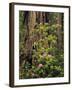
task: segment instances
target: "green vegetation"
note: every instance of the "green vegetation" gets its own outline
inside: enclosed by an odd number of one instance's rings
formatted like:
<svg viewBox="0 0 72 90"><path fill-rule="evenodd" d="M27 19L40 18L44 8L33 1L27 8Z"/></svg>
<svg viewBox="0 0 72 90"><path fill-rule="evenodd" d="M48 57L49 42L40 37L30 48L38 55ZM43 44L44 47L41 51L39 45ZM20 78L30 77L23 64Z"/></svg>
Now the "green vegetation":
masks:
<svg viewBox="0 0 72 90"><path fill-rule="evenodd" d="M63 36L64 38L63 29L63 14L61 13L42 13L41 15L41 12L31 12L33 13L28 12L20 11L19 16L19 27L20 25L19 30L20 28L19 37L19 52L20 56L19 59L20 57L19 74L19 78L21 79L36 78L59 77L63 77L64 75L64 46L63 41L64 43L63 39L64 41ZM25 18L25 16L26 12L28 16L27 15ZM32 18L30 17L29 16L31 16L32 14ZM38 19L40 19L39 23L38 20ZM40 15L38 18L38 14ZM45 21L42 20L47 20ZM29 21L28 19L29 17ZM30 21L31 19L31 23ZM44 17L41 17L42 16Z"/></svg>

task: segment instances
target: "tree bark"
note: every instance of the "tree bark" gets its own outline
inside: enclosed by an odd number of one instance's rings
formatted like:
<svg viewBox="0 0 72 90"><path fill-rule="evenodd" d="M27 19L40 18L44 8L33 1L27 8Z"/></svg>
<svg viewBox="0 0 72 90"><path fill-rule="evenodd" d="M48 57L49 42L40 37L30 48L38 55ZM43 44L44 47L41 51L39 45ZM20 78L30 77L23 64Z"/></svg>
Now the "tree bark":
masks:
<svg viewBox="0 0 72 90"><path fill-rule="evenodd" d="M59 49L60 50L62 46L62 33L61 35L62 29L61 31L62 27L61 29L62 23L62 18L61 14L58 14L57 19L57 24L59 25L57 30L57 34L58 38L57 46Z"/></svg>

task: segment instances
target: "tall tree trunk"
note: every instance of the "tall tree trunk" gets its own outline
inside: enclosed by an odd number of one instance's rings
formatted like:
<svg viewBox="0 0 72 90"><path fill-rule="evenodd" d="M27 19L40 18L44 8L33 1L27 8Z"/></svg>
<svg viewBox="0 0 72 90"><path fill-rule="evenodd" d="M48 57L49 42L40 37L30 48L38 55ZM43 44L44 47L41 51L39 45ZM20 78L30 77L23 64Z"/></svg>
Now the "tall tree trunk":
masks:
<svg viewBox="0 0 72 90"><path fill-rule="evenodd" d="M26 24L25 22L26 30L26 35L25 36L26 40L24 40L25 44L25 48L24 52L25 56L24 54L25 57L25 60L23 61L21 66L25 65L24 64L26 59L26 63L27 62L31 64L32 64L32 44L31 33L34 29L34 28L36 21L36 12L32 11L29 12L25 12L27 13L26 16L27 15L25 19L27 20L25 20ZM23 16L25 17L25 15Z"/></svg>
<svg viewBox="0 0 72 90"><path fill-rule="evenodd" d="M57 30L58 41L57 44L58 49L61 49L62 45L62 33L61 35L62 29L61 31L62 27L61 28L62 24L62 18L61 14L58 14L57 19L57 23L59 26Z"/></svg>

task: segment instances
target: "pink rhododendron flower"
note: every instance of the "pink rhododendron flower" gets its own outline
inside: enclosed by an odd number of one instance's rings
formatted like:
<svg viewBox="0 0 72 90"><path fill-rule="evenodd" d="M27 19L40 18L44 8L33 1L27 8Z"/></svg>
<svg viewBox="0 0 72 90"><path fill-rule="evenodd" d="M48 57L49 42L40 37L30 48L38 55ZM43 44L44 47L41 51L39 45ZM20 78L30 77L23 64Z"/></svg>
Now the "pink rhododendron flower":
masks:
<svg viewBox="0 0 72 90"><path fill-rule="evenodd" d="M51 56L53 55L48 55L49 58L53 57Z"/></svg>
<svg viewBox="0 0 72 90"><path fill-rule="evenodd" d="M39 64L38 66L39 68L43 67L43 64Z"/></svg>
<svg viewBox="0 0 72 90"><path fill-rule="evenodd" d="M47 54L45 53L43 54L44 58Z"/></svg>

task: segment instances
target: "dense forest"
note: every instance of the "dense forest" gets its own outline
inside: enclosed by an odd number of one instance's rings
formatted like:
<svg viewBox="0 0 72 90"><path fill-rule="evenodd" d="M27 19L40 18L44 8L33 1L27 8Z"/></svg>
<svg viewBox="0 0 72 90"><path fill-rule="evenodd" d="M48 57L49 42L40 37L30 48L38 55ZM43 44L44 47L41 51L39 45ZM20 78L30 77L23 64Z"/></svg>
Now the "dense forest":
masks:
<svg viewBox="0 0 72 90"><path fill-rule="evenodd" d="M59 77L63 77L64 75L64 24L63 26L64 21L64 17L63 13L53 12L46 12L30 11L19 11L19 79L23 79L36 78L42 78Z"/></svg>

